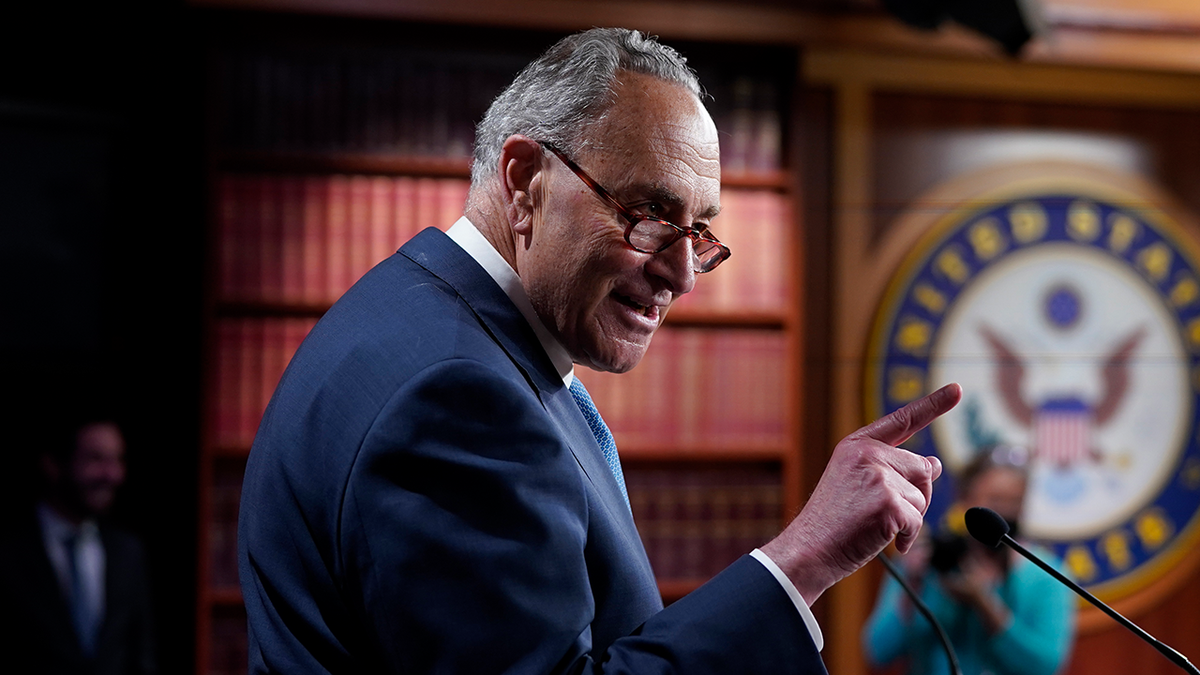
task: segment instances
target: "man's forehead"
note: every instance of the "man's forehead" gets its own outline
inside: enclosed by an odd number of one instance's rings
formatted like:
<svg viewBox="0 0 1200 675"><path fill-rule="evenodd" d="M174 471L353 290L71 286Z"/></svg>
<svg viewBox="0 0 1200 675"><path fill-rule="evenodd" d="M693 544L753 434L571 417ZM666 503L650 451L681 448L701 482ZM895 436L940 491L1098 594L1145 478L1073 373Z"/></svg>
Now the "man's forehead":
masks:
<svg viewBox="0 0 1200 675"><path fill-rule="evenodd" d="M684 87L641 75L645 79L634 84L631 80L624 80L626 86L614 89L616 96L610 109L585 132L584 155L579 161L587 163L586 169L613 190L636 190L643 195L673 202L677 201L706 213L719 208L720 168L719 142L714 124L698 98Z"/></svg>
<svg viewBox="0 0 1200 675"><path fill-rule="evenodd" d="M90 424L80 429L77 438L77 444L80 451L99 452L118 452L124 450L124 439L118 427L110 423L102 422Z"/></svg>
<svg viewBox="0 0 1200 675"><path fill-rule="evenodd" d="M626 72L614 82L611 104L587 127L585 146L612 151L629 150L627 141L659 146L682 142L693 147L700 159L716 159L719 153L715 124L699 99L683 86L647 75Z"/></svg>

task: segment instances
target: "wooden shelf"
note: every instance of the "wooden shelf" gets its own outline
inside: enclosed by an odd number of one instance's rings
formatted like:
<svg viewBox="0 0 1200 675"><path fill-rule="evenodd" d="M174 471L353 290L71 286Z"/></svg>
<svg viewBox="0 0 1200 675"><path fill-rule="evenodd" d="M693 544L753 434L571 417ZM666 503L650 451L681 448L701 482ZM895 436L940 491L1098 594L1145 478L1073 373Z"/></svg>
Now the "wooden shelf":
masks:
<svg viewBox="0 0 1200 675"><path fill-rule="evenodd" d="M711 311L687 308L679 308L670 310L663 325L685 327L744 328L769 329L783 329L788 323L788 317L781 312L763 311L737 312Z"/></svg>
<svg viewBox="0 0 1200 675"><path fill-rule="evenodd" d="M622 460L628 462L702 462L735 463L782 462L791 451L787 448L775 445L756 447L717 447L666 445L641 445L634 443L620 443L619 432L617 439ZM251 449L247 446L226 446L214 446L210 451L210 456L215 459L246 459Z"/></svg>
<svg viewBox="0 0 1200 675"><path fill-rule="evenodd" d="M254 302L221 302L216 309L217 316L227 318L320 318L328 311L331 305L322 303L318 304L284 303Z"/></svg>
<svg viewBox="0 0 1200 675"><path fill-rule="evenodd" d="M723 312L681 308L671 310L665 321L665 325L683 327L781 329L787 326L789 319L784 313L771 311ZM215 310L219 317L238 318L320 318L330 308L329 304L278 303L264 302L220 302Z"/></svg>
<svg viewBox="0 0 1200 675"><path fill-rule="evenodd" d="M447 178L470 178L470 160L464 157L411 156L380 153L252 151L248 150L224 150L217 155L216 162L218 170L230 172L295 173L328 174L332 173Z"/></svg>
<svg viewBox="0 0 1200 675"><path fill-rule="evenodd" d="M622 442L618 431L616 435L617 445L623 462L699 462L738 463L781 462L789 452L786 447L774 446L753 448L741 447L722 447L670 446L666 445L650 446Z"/></svg>
<svg viewBox="0 0 1200 675"><path fill-rule="evenodd" d="M210 605L214 607L243 607L243 597L239 588L215 588L208 591L207 596L207 600Z"/></svg>
<svg viewBox="0 0 1200 675"><path fill-rule="evenodd" d="M251 449L247 446L215 446L210 450L211 456L215 459L246 459Z"/></svg>
<svg viewBox="0 0 1200 675"><path fill-rule="evenodd" d="M707 579L659 579L658 584L659 591L665 605L677 600L690 593L707 581Z"/></svg>
<svg viewBox="0 0 1200 675"><path fill-rule="evenodd" d="M707 581L707 579L663 579L658 582L659 591L663 598L665 603L676 600L693 591ZM215 608L239 608L243 606L243 598L241 592L237 589L216 589L209 592L207 598L209 605Z"/></svg>
<svg viewBox="0 0 1200 675"><path fill-rule="evenodd" d="M792 176L789 172L783 171L753 172L737 172L722 170L721 186L730 188L767 189L784 192L789 189Z"/></svg>
<svg viewBox="0 0 1200 675"><path fill-rule="evenodd" d="M216 155L216 168L221 171L236 173L305 173L326 174L332 173L447 178L470 178L470 159L465 157L414 156L385 153L319 152L302 152L259 150L224 150ZM723 187L750 189L788 190L792 175L784 171L742 172L723 171L722 182Z"/></svg>

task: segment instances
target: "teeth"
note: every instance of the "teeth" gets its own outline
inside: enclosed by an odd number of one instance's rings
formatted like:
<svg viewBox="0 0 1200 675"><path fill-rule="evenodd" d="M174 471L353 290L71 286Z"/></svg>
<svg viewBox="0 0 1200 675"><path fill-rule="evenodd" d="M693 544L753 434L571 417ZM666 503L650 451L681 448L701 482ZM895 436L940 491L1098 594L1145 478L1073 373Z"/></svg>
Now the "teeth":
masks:
<svg viewBox="0 0 1200 675"><path fill-rule="evenodd" d="M625 304L634 309L645 316L650 316L654 306L639 304L630 297L621 295L620 297Z"/></svg>

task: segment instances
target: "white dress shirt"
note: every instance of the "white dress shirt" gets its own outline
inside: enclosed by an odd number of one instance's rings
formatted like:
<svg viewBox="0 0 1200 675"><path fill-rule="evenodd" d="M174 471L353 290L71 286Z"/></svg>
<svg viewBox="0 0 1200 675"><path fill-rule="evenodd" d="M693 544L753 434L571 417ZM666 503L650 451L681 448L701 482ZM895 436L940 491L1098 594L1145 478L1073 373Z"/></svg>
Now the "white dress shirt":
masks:
<svg viewBox="0 0 1200 675"><path fill-rule="evenodd" d="M64 518L46 503L38 505L37 513L47 553L68 604L72 604L71 554L66 541L76 536L74 563L79 575L85 604L86 620L93 634L98 628L105 607L105 553L98 526L94 520L85 520L77 525Z"/></svg>

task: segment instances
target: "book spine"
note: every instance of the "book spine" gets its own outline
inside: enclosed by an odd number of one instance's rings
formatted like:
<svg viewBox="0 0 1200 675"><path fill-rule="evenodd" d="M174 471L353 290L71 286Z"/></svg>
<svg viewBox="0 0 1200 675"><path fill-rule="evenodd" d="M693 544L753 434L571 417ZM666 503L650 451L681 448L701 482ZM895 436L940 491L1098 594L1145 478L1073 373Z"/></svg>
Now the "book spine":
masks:
<svg viewBox="0 0 1200 675"><path fill-rule="evenodd" d="M372 265L372 216L371 212L372 202L371 196L372 178L368 176L350 176L349 181L349 195L347 225L347 251L349 258L348 276L345 284L347 288L357 281Z"/></svg>
<svg viewBox="0 0 1200 675"><path fill-rule="evenodd" d="M372 267L377 264L396 250L396 239L395 230L392 226L392 187L396 180L381 177L371 178L371 263Z"/></svg>
<svg viewBox="0 0 1200 675"><path fill-rule="evenodd" d="M282 277L280 296L283 303L294 304L302 302L304 297L304 190L303 179L295 176L287 176L279 179L279 199Z"/></svg>
<svg viewBox="0 0 1200 675"><path fill-rule="evenodd" d="M241 372L242 344L242 337L239 322L230 320L223 320L216 324L216 343L217 383L214 395L216 399L212 407L216 417L214 422L215 440L218 447L231 447L236 445L240 439L240 415L239 385Z"/></svg>
<svg viewBox="0 0 1200 675"><path fill-rule="evenodd" d="M350 189L348 176L330 176L327 186L325 247L329 285L324 292L324 301L331 302L340 296L349 287L350 269L350 256L347 249L350 231L348 225L349 195Z"/></svg>
<svg viewBox="0 0 1200 675"><path fill-rule="evenodd" d="M314 305L319 304L326 300L329 285L328 272L328 256L326 223L328 214L328 180L321 177L305 177L304 182L303 225L303 280L302 303Z"/></svg>

